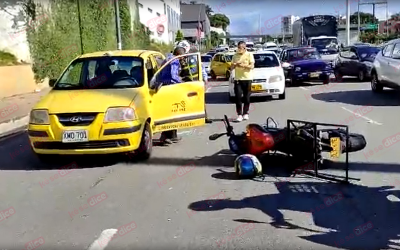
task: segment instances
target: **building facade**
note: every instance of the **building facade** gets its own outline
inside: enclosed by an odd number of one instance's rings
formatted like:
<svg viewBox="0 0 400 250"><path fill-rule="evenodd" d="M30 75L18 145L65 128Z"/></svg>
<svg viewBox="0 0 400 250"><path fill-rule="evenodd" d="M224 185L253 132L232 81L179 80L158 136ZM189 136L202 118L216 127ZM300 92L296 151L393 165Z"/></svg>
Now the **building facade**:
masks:
<svg viewBox="0 0 400 250"><path fill-rule="evenodd" d="M299 19L301 18L297 16L289 15L291 16L283 16L281 19L281 24L282 22L281 29L281 33L284 34L292 34L293 32L292 27L293 23Z"/></svg>
<svg viewBox="0 0 400 250"><path fill-rule="evenodd" d="M139 14L141 23L148 27L151 33L150 38L158 42L170 43L174 41L176 32L180 29L180 5L179 0L156 0L152 1L140 0L138 1L139 9Z"/></svg>
<svg viewBox="0 0 400 250"><path fill-rule="evenodd" d="M178 0L166 0L166 9L168 20L168 24L169 42L175 42L175 39L177 31L181 29L181 14L180 1Z"/></svg>
<svg viewBox="0 0 400 250"><path fill-rule="evenodd" d="M181 6L182 16L181 21L181 25L183 34L185 39L195 43L201 40L210 36L211 31L210 22L205 10L206 10L206 6L203 4L185 4Z"/></svg>
<svg viewBox="0 0 400 250"><path fill-rule="evenodd" d="M393 18L395 19L390 19L387 21L380 21L379 24L379 30L378 28L379 33L388 34L399 34L400 32L400 20L397 18Z"/></svg>

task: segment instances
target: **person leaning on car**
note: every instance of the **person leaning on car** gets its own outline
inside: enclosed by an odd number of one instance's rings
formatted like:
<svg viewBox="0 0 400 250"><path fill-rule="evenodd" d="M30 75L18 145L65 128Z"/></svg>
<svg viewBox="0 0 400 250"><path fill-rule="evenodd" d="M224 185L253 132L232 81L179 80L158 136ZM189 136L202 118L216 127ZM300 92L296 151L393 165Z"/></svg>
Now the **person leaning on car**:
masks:
<svg viewBox="0 0 400 250"><path fill-rule="evenodd" d="M236 121L240 122L244 119L247 120L249 119L249 113L250 101L251 87L253 79L253 72L255 60L253 54L246 50L246 44L243 40L238 43L237 53L233 56L231 70L235 69L234 85L234 89L236 101L236 111L238 116ZM244 105L242 105L242 94L244 101Z"/></svg>

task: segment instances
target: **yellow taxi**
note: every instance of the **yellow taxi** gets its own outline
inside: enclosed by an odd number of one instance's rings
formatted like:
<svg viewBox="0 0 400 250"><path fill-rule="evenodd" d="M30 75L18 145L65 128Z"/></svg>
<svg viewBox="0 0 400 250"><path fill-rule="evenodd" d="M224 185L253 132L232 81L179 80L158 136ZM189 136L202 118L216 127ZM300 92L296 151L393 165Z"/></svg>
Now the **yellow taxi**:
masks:
<svg viewBox="0 0 400 250"><path fill-rule="evenodd" d="M216 54L215 54L211 62L210 69L210 73L211 77L214 81L218 77L224 77L229 80L231 72L230 71L231 64L233 55L236 53L234 52L220 52Z"/></svg>
<svg viewBox="0 0 400 250"><path fill-rule="evenodd" d="M179 58L188 56L197 57L198 78L192 81L173 84L166 82L162 72L171 71L170 65L176 58L170 60L164 64L165 58L160 52L143 50L98 52L83 55L73 60L58 79L53 79L49 82L52 90L37 103L31 111L28 132L32 148L39 158L46 161L52 159L54 155L103 154L118 153L131 153L141 159L148 159L152 151L152 138L155 133L169 130L200 126L205 124L205 101L204 86L200 64L200 53L195 53L177 57Z"/></svg>

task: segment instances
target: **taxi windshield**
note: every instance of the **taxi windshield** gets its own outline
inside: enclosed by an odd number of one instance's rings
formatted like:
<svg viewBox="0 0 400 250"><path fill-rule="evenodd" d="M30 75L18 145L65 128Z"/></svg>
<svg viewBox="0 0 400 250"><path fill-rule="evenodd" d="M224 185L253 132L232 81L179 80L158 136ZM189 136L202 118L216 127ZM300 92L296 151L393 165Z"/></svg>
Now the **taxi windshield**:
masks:
<svg viewBox="0 0 400 250"><path fill-rule="evenodd" d="M141 87L144 83L144 72L143 59L139 57L115 57L109 56L107 57L80 58L72 62L57 82L54 89L101 89L134 88Z"/></svg>

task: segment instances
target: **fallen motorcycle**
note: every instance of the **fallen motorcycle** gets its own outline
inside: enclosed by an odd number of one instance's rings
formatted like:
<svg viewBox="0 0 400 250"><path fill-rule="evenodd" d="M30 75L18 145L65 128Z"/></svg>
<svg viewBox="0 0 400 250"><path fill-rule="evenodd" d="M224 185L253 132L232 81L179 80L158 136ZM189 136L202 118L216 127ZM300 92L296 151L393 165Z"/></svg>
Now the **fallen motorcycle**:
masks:
<svg viewBox="0 0 400 250"><path fill-rule="evenodd" d="M319 153L317 158L322 160L321 152L332 152L334 149L332 145L332 138L337 138L338 146L340 153L353 152L360 151L366 147L366 140L363 135L354 133L347 133L345 129L337 128L318 129L315 134L314 129L312 125L308 124L292 128L279 128L273 118L268 117L266 124L262 125L256 124L250 124L246 126L246 131L240 134L235 134L226 114L223 119L226 129L226 133L217 133L209 136L209 140L213 141L227 134L230 150L236 154L240 155L245 154L250 154L258 156L266 152L274 151L278 151L294 157L301 160L308 161L315 159L315 152ZM316 133L318 138L314 137Z"/></svg>

